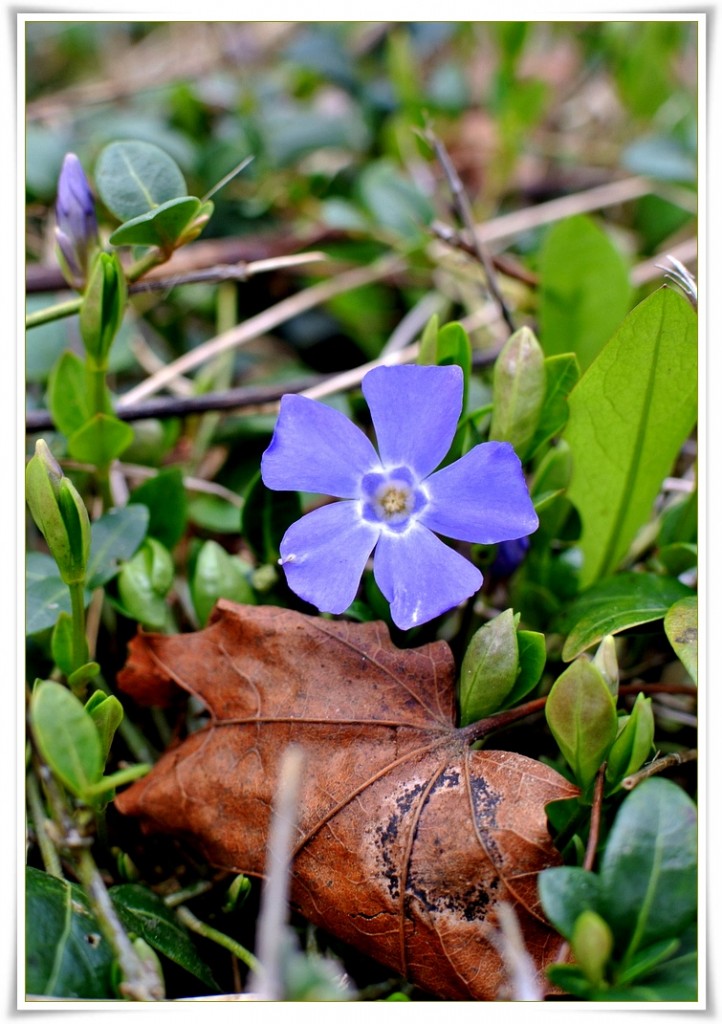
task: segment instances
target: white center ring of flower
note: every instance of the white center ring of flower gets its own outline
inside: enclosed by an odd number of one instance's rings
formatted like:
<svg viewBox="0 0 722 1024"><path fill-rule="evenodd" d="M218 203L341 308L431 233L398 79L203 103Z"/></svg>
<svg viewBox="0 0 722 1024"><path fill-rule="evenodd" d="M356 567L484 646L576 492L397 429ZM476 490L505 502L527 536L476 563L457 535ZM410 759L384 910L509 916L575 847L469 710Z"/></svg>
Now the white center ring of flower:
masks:
<svg viewBox="0 0 722 1024"><path fill-rule="evenodd" d="M427 502L423 489L417 484L412 474L404 466L392 471L368 473L362 480L362 489L364 494L363 505L363 518L370 522L387 526L395 532L403 530L411 517L420 511Z"/></svg>

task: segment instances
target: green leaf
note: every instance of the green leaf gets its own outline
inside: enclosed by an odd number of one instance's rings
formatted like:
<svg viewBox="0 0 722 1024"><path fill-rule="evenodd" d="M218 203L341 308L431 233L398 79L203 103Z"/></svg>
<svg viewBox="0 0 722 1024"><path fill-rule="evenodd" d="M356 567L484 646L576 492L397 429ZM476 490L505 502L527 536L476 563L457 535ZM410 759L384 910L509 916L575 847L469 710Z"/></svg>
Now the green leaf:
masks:
<svg viewBox="0 0 722 1024"><path fill-rule="evenodd" d="M434 211L429 199L406 178L400 168L386 158L368 164L361 173L358 187L361 200L379 226L411 243L422 241L425 235L425 226L431 222Z"/></svg>
<svg viewBox="0 0 722 1024"><path fill-rule="evenodd" d="M149 509L143 504L130 505L111 509L91 525L91 546L88 567L88 590L102 586L118 573L121 563L128 560L135 552L146 535L149 519Z"/></svg>
<svg viewBox="0 0 722 1024"><path fill-rule="evenodd" d="M615 703L599 670L585 658L580 658L569 666L557 679L548 695L545 711L547 722L562 753L572 770L579 786L585 795L593 784L597 771L605 759L617 733L617 719Z"/></svg>
<svg viewBox="0 0 722 1024"><path fill-rule="evenodd" d="M246 542L261 563L276 564L278 560L280 543L286 531L302 514L300 498L297 492L281 492L271 491L262 483L260 471L254 477L246 491L244 504L241 514L241 532Z"/></svg>
<svg viewBox="0 0 722 1024"><path fill-rule="evenodd" d="M516 630L513 610L508 609L478 629L471 639L463 658L460 675L461 726L483 719L498 710L515 683L518 671L518 654Z"/></svg>
<svg viewBox="0 0 722 1024"><path fill-rule="evenodd" d="M256 599L248 577L252 567L243 563L236 557L229 554L216 541L208 540L201 549L196 560L191 587L193 603L200 622L205 625L214 606L219 598L225 598L241 604L254 604Z"/></svg>
<svg viewBox="0 0 722 1024"><path fill-rule="evenodd" d="M220 991L209 968L201 959L190 937L173 913L155 893L141 885L125 884L112 887L109 892L113 905L124 928L130 933L140 937L158 952L202 981L207 987L216 992Z"/></svg>
<svg viewBox="0 0 722 1024"><path fill-rule="evenodd" d="M611 925L626 960L647 945L677 936L694 922L697 908L697 829L696 808L689 796L677 785L663 778L649 778L635 788L624 801L616 817L605 847L600 868L601 890L600 912Z"/></svg>
<svg viewBox="0 0 722 1024"><path fill-rule="evenodd" d="M530 458L546 443L558 434L565 426L569 416L568 397L572 390L579 380L580 372L578 360L574 353L566 353L548 357L544 361L546 380L546 386L543 403L537 427L525 457Z"/></svg>
<svg viewBox="0 0 722 1024"><path fill-rule="evenodd" d="M99 735L91 717L85 710L80 700L61 684L50 681L41 681L36 686L31 697L30 708L31 725L39 750L53 772L71 792L82 799L87 789L101 778L104 763Z"/></svg>
<svg viewBox="0 0 722 1024"><path fill-rule="evenodd" d="M631 714L620 720L620 730L609 752L607 765L606 778L613 787L618 787L626 776L633 774L645 763L652 747L655 724L651 698L646 698L640 692L636 699Z"/></svg>
<svg viewBox="0 0 722 1024"><path fill-rule="evenodd" d="M71 616L71 603L68 589L61 579L56 569L54 574L42 579L33 580L27 584L25 593L26 599L25 626L26 635L33 635L54 626L61 612Z"/></svg>
<svg viewBox="0 0 722 1024"><path fill-rule="evenodd" d="M550 867L539 874L539 894L544 914L565 939L570 940L578 917L586 910L598 911L601 895L601 884L597 875L580 867Z"/></svg>
<svg viewBox="0 0 722 1024"><path fill-rule="evenodd" d="M111 143L103 149L96 164L95 173L96 186L103 202L120 221L126 221L139 216L171 200L187 195L186 183L178 166L170 156L154 144L142 141L123 141Z"/></svg>
<svg viewBox="0 0 722 1024"><path fill-rule="evenodd" d="M660 567L671 576L679 577L690 570L696 568L698 563L698 550L696 544L686 543L673 543L658 549L653 564Z"/></svg>
<svg viewBox="0 0 722 1024"><path fill-rule="evenodd" d="M238 533L240 510L238 506L216 495L202 494L189 500L187 509L188 519L194 524L212 533Z"/></svg>
<svg viewBox="0 0 722 1024"><path fill-rule="evenodd" d="M154 537L171 551L183 536L186 528L188 502L181 469L172 467L160 471L133 490L130 496L129 505L143 504L149 511L148 535Z"/></svg>
<svg viewBox="0 0 722 1024"><path fill-rule="evenodd" d="M607 635L663 618L671 606L680 599L690 596L691 590L675 578L643 573L621 573L616 576L600 582L584 591L567 608L558 622L559 631L568 634L562 652L562 660L569 661Z"/></svg>
<svg viewBox="0 0 722 1024"><path fill-rule="evenodd" d="M539 271L541 283L539 314L539 335L544 351L548 356L574 352L583 372L589 366L624 318L631 299L631 286L627 264L602 229L587 215L579 215L557 222L547 233L541 250Z"/></svg>
<svg viewBox="0 0 722 1024"><path fill-rule="evenodd" d="M114 959L113 951L101 932L91 910L87 897L80 886L49 875L33 867L25 867L25 935L26 991L29 996L49 996L58 999L112 999L116 997L111 978L111 969Z"/></svg>
<svg viewBox="0 0 722 1024"><path fill-rule="evenodd" d="M166 548L153 538L147 538L133 557L122 566L118 578L118 592L122 609L127 616L134 618L150 630L163 631L168 627L170 619L170 610L165 598L173 584L174 568L172 557Z"/></svg>
<svg viewBox="0 0 722 1024"><path fill-rule="evenodd" d="M544 634L532 631L518 630L517 635L518 657L519 666L517 678L511 690L504 700L502 707L506 708L518 703L532 691L540 681L546 662L546 644Z"/></svg>
<svg viewBox="0 0 722 1024"><path fill-rule="evenodd" d="M114 695L108 695L100 691L95 691L86 703L85 708L97 729L101 744L102 760L104 765L108 757L113 738L124 717L123 707Z"/></svg>
<svg viewBox="0 0 722 1024"><path fill-rule="evenodd" d="M153 209L125 222L110 235L109 242L115 246L135 245L144 246L156 246L165 250L173 249L190 223L197 215L202 205L200 199L189 196L172 199Z"/></svg>
<svg viewBox="0 0 722 1024"><path fill-rule="evenodd" d="M47 403L55 425L67 438L80 429L92 415L86 367L82 359L75 352L65 351L52 369L49 377Z"/></svg>
<svg viewBox="0 0 722 1024"><path fill-rule="evenodd" d="M87 462L99 467L106 467L128 447L133 439L133 431L131 426L112 415L98 413L90 419L68 439L68 451L72 457L82 462Z"/></svg>
<svg viewBox="0 0 722 1024"><path fill-rule="evenodd" d="M471 369L471 344L465 328L458 322L447 323L440 330L438 326L439 314L434 314L427 323L422 335L418 360L419 365L457 365L462 368L464 376L464 397L462 408L466 409L468 385Z"/></svg>
<svg viewBox="0 0 722 1024"><path fill-rule="evenodd" d="M72 615L62 611L56 620L51 639L51 651L53 660L64 675L69 676L76 668L73 649L73 622Z"/></svg>
<svg viewBox="0 0 722 1024"><path fill-rule="evenodd" d="M543 352L533 332L527 327L521 327L507 340L495 363L493 377L493 409L489 439L511 443L522 460L538 426L546 391L546 377Z"/></svg>
<svg viewBox="0 0 722 1024"><path fill-rule="evenodd" d="M660 487L695 422L697 406L697 319L687 300L664 286L635 307L569 396L570 418L563 435L571 450L574 468L568 496L578 509L582 522L581 548L584 558L581 577L583 587L613 572L626 553L638 529L648 520Z"/></svg>
<svg viewBox="0 0 722 1024"><path fill-rule="evenodd" d="M664 623L665 632L676 654L695 683L697 683L698 665L698 623L697 596L688 596L676 602L665 614Z"/></svg>

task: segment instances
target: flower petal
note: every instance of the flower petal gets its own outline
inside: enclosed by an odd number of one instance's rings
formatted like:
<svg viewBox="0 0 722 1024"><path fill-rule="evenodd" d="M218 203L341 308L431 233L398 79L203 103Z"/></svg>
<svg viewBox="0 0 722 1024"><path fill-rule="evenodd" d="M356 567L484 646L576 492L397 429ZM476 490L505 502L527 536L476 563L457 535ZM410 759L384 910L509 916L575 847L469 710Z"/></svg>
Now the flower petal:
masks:
<svg viewBox="0 0 722 1024"><path fill-rule="evenodd" d="M538 519L528 492L520 460L508 442L487 442L477 446L456 462L431 475L424 484L429 500L418 519L430 529L447 537L484 544L491 544L528 535L538 528Z"/></svg>
<svg viewBox="0 0 722 1024"><path fill-rule="evenodd" d="M399 466L408 466L422 480L439 465L451 446L462 407L463 391L463 372L459 366L409 366L377 367L368 372L362 381L362 390L370 410L382 463L389 469Z"/></svg>
<svg viewBox="0 0 722 1024"><path fill-rule="evenodd" d="M274 490L297 490L330 495L343 498L359 497L362 477L367 473L379 468L378 456L370 441L354 423L336 409L300 395L285 395L281 401L280 410L271 443L263 455L261 465L262 478L266 486Z"/></svg>
<svg viewBox="0 0 722 1024"><path fill-rule="evenodd" d="M426 622L454 607L477 592L484 579L477 568L416 521L404 534L382 532L374 556L374 574L380 589L390 603L392 619L401 629L408 629Z"/></svg>
<svg viewBox="0 0 722 1024"><path fill-rule="evenodd" d="M343 501L319 508L305 515L288 529L280 545L281 561L289 586L298 596L316 606L320 611L339 614L345 611L354 600L364 568L379 535L379 527L369 524L360 517L359 503L355 501Z"/></svg>

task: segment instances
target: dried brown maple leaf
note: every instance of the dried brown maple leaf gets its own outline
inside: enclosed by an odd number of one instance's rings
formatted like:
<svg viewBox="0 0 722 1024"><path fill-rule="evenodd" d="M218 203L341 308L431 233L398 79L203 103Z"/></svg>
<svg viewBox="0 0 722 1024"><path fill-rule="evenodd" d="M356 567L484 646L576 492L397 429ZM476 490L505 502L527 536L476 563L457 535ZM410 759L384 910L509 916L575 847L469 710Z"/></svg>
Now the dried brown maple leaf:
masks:
<svg viewBox="0 0 722 1024"><path fill-rule="evenodd" d="M537 873L558 861L546 829L545 803L574 795L577 791L552 769L516 753L470 749L468 735L455 728L454 663L449 647L441 641L408 651L395 648L384 624L330 621L279 608L240 606L221 600L205 630L176 636L141 634L132 641L130 658L120 677L120 686L142 704L165 703L180 689L198 697L210 711L209 724L166 753L147 776L116 798L121 813L139 816L144 828L189 839L212 865L257 876L263 874L271 810L283 751L291 742L303 749L304 765L293 866L292 900L303 916L440 998L494 1000L504 991L505 970L494 943L495 906L503 900L513 905L543 988L545 967L556 958L561 941L543 920L537 896Z"/></svg>

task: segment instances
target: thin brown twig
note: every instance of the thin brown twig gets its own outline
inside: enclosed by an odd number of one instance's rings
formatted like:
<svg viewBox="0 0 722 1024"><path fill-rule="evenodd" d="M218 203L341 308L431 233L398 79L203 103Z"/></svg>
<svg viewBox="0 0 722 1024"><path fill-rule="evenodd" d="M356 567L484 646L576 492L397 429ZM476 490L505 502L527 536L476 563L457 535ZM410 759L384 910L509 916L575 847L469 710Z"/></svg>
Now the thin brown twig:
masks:
<svg viewBox="0 0 722 1024"><path fill-rule="evenodd" d="M198 346L169 364L119 398L118 407L128 406L161 390L176 377L200 366L223 352L238 348L292 318L329 300L337 295L390 276L402 269L405 263L397 256L383 258L369 266L354 268L333 278L314 285L277 303L233 328Z"/></svg>
<svg viewBox="0 0 722 1024"><path fill-rule="evenodd" d="M606 761L600 765L596 775L594 789L590 820L590 829L582 867L588 871L592 870L599 841L601 822L605 776L607 765Z"/></svg>
<svg viewBox="0 0 722 1024"><path fill-rule="evenodd" d="M428 125L424 134L428 142L432 145L451 190L453 207L462 225L467 231L473 252L484 270L489 291L497 305L510 333L514 332L516 328L511 312L499 287L493 263L486 251L477 231L469 199L454 165L443 143Z"/></svg>
<svg viewBox="0 0 722 1024"><path fill-rule="evenodd" d="M657 758L637 772L623 779L621 785L624 790L631 790L647 778L665 770L697 759L699 752L695 749L690 749L680 752L673 752L662 757Z"/></svg>

